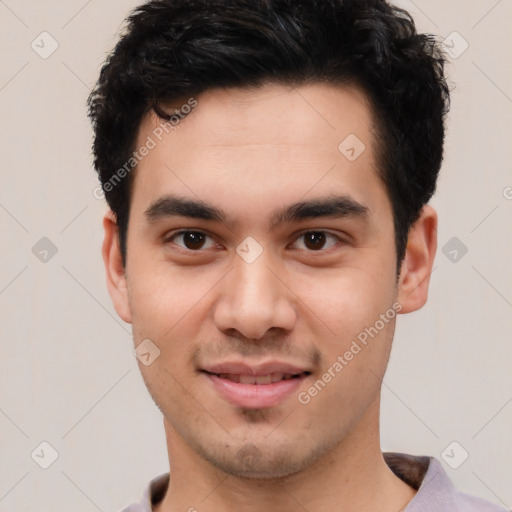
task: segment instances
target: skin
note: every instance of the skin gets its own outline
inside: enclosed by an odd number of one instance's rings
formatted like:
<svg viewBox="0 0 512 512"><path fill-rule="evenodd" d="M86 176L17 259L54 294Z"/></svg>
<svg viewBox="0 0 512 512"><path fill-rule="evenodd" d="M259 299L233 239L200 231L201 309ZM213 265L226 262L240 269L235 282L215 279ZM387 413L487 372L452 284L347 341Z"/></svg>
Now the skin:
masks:
<svg viewBox="0 0 512 512"><path fill-rule="evenodd" d="M210 91L199 96L197 108L142 159L135 173L128 231L126 269L122 266L116 222L112 212L105 214L103 254L109 291L119 317L132 324L135 347L148 337L160 350L160 355L150 366L138 365L151 395L163 414L171 472L169 491L155 510L166 512L195 509L202 511L268 511L375 510L395 512L403 509L416 492L393 474L383 459L379 439L379 413L381 382L388 362L396 319L391 320L307 405L300 404L295 392L274 408L244 409L227 403L197 366L241 358L253 364L271 359L292 362L313 371L298 390L305 391L349 348L353 340L398 301L402 314L418 310L425 304L436 247L437 213L428 204L410 231L406 256L397 282L392 208L383 184L377 175L371 111L364 94L355 88L316 84L293 89L269 83L256 89L227 89ZM289 222L270 229L270 212L298 201L322 198L334 193L349 196L369 209L367 219L322 217ZM143 212L165 193L202 201L224 210L233 224L176 216L149 222ZM355 134L367 147L352 163L337 148L349 134ZM238 245L250 235L264 250L254 262L248 263L235 252ZM206 232L204 249L189 249L183 236L170 238L179 228ZM161 121L149 113L140 125L137 146L141 145ZM328 232L323 248L313 250L305 244L304 231Z"/></svg>

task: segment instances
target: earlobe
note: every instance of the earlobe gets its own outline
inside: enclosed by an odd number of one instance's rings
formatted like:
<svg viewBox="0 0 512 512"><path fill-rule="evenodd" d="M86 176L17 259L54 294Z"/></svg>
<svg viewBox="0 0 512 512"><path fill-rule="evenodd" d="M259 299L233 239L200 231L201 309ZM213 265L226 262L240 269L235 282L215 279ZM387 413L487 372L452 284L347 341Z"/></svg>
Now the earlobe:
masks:
<svg viewBox="0 0 512 512"><path fill-rule="evenodd" d="M409 232L406 254L401 266L398 288L398 300L402 305L401 313L407 313L418 310L427 302L430 277L437 248L437 212L429 205L424 205L420 218L414 223Z"/></svg>
<svg viewBox="0 0 512 512"><path fill-rule="evenodd" d="M115 309L122 320L131 324L131 313L129 305L126 277L120 249L118 228L115 215L110 209L105 215L103 219L104 235L102 250L102 254L106 272L107 287Z"/></svg>

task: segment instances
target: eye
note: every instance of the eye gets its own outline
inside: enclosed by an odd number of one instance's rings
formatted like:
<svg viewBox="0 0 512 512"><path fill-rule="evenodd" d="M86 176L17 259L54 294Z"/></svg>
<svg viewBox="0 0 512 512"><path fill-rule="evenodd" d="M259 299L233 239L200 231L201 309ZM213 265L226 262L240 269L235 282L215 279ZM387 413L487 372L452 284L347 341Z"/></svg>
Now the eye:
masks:
<svg viewBox="0 0 512 512"><path fill-rule="evenodd" d="M215 247L218 245L209 236L202 232L189 230L183 230L173 234L164 241L167 243L171 241L183 249L194 251ZM210 240L210 244L205 244L208 239ZM181 243L176 242L181 240Z"/></svg>
<svg viewBox="0 0 512 512"><path fill-rule="evenodd" d="M324 231L310 231L303 233L299 236L298 241L303 240L303 246L296 247L294 248L304 249L304 248L310 251L319 251L327 249L334 246L338 242L342 240L340 238ZM328 242L330 238L331 242L326 248L325 246Z"/></svg>

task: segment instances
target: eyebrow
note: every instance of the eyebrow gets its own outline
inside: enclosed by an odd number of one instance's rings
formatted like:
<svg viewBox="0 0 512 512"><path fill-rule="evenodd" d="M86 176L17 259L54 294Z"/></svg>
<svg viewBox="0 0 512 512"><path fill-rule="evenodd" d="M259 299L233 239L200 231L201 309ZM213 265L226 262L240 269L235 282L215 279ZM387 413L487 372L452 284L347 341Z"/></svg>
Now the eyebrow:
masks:
<svg viewBox="0 0 512 512"><path fill-rule="evenodd" d="M343 218L357 218L367 221L369 214L369 208L347 195L331 195L326 197L297 202L274 210L270 216L270 228L273 229L282 224L296 222L302 220L324 217ZM166 195L152 202L143 215L149 223L153 223L161 219L178 216L188 217L197 219L220 222L232 227L234 223L230 216L223 210L201 200L190 199L172 195Z"/></svg>

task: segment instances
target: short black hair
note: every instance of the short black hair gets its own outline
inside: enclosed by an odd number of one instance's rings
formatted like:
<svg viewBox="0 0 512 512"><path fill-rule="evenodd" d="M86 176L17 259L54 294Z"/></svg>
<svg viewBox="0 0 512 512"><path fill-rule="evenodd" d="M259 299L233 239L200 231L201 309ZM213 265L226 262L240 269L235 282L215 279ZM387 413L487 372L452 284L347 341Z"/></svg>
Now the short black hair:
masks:
<svg viewBox="0 0 512 512"><path fill-rule="evenodd" d="M359 86L372 105L378 171L392 203L398 275L405 252L409 230L434 192L443 154L444 125L449 106L449 91L444 74L445 59L441 44L431 35L417 33L413 19L407 12L382 0L150 0L133 11L117 44L103 66L98 81L88 99L89 114L95 133L93 145L94 164L108 203L117 220L123 264L126 265L126 240L133 173L122 173L123 179L113 182L112 178L132 157L139 126L144 116L152 110L164 119L168 116L163 106L179 99L196 96L214 88L257 87L269 82L293 87L313 83Z"/></svg>

